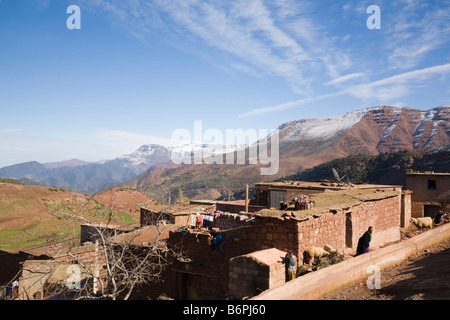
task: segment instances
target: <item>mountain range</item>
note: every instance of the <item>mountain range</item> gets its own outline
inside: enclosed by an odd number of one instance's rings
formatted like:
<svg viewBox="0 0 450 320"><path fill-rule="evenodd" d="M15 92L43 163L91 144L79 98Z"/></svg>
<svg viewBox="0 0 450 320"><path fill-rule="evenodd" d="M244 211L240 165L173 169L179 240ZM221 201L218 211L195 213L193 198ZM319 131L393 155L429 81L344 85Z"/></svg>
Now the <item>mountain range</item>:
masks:
<svg viewBox="0 0 450 320"><path fill-rule="evenodd" d="M191 164L170 168L151 167L147 172L128 182L124 185L146 192L159 199L170 193L175 193L181 189L186 196L194 198L228 199L230 194L242 192L246 185L261 181L273 180L296 173L328 161L353 155L375 155L405 150L429 149L450 144L450 105L445 105L425 111L408 108L381 106L359 110L341 115L322 118L297 120L286 123L278 127L279 141L279 169L276 175L263 177L260 173L261 164L212 164ZM257 142L248 148L258 148Z"/></svg>
<svg viewBox="0 0 450 320"><path fill-rule="evenodd" d="M215 146L207 145L183 145L177 149L154 144L144 145L132 153L99 163L88 163L76 159L62 162L41 164L35 161L0 168L0 176L4 178L23 179L30 179L44 185L60 187L69 187L89 193L94 193L114 185L120 185L134 188L149 193L157 199L161 199L167 193L176 193L181 189L188 197L228 198L229 194L257 181L272 180L301 171L331 160L358 154L367 155L374 155L405 150L428 149L450 144L450 105L445 105L424 111L408 108L381 106L358 110L340 115L321 118L296 120L278 126L279 140L279 169L275 175L261 176L260 170L263 164L192 164L186 160L187 164L175 165L171 160L171 153L177 152L189 160L194 150L200 148L208 152ZM259 148L261 140L246 148L250 155L252 148Z"/></svg>

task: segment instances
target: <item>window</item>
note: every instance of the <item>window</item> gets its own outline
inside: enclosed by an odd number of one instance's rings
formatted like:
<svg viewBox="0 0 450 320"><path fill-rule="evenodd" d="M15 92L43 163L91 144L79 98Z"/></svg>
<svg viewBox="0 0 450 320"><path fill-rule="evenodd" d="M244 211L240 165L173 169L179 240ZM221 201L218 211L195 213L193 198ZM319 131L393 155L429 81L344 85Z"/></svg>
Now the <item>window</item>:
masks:
<svg viewBox="0 0 450 320"><path fill-rule="evenodd" d="M428 180L428 190L436 190L436 180Z"/></svg>

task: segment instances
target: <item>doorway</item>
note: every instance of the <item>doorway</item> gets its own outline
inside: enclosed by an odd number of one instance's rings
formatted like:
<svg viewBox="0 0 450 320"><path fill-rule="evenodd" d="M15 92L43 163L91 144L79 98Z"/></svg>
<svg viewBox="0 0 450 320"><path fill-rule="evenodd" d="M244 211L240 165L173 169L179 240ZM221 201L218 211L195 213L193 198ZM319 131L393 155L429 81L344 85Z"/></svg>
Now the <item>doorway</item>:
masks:
<svg viewBox="0 0 450 320"><path fill-rule="evenodd" d="M201 287L201 277L198 275L191 274L187 273L180 273L181 279L180 296L181 300L202 300Z"/></svg>
<svg viewBox="0 0 450 320"><path fill-rule="evenodd" d="M440 206L430 205L424 205L424 217L430 217L434 220L437 216L439 212Z"/></svg>
<svg viewBox="0 0 450 320"><path fill-rule="evenodd" d="M347 212L349 213L346 213L345 230L345 244L347 248L352 248L353 246L353 236L352 223L352 219L351 212Z"/></svg>
<svg viewBox="0 0 450 320"><path fill-rule="evenodd" d="M275 209L280 209L280 202L285 202L286 200L286 192L284 191L270 191L270 207L277 208Z"/></svg>

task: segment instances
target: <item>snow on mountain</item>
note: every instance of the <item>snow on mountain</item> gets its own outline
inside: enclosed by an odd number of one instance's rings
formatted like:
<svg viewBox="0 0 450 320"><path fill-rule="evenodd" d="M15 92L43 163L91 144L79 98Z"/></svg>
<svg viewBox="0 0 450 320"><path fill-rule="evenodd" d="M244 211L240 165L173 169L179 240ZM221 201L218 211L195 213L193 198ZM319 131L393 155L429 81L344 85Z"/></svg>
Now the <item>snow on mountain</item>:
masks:
<svg viewBox="0 0 450 320"><path fill-rule="evenodd" d="M432 146L432 142L442 129L450 136L449 115L449 109L450 105L444 105L439 107L424 111L405 108L380 106L355 111L336 116L312 119L305 119L292 121L284 124L279 127L280 133L280 143L304 142L309 141L329 141L336 140L343 135L351 128L362 120L362 118L370 114L373 120L377 122L384 131L379 141L381 145L392 134L393 130L404 124L399 124L400 120L409 122L411 126L415 125L413 137L413 147L416 148ZM417 125L414 115L419 116Z"/></svg>
<svg viewBox="0 0 450 320"><path fill-rule="evenodd" d="M393 109L394 111L395 116L394 118L389 124L380 141L381 142L382 142L389 136L393 129L397 126L402 110L403 109Z"/></svg>
<svg viewBox="0 0 450 320"><path fill-rule="evenodd" d="M340 115L320 118L296 120L284 124L279 127L281 135L280 138L280 143L294 141L306 140L327 139L335 137L338 134L346 131L361 120L362 117L367 114L369 110L377 108L377 107L374 108L359 110Z"/></svg>
<svg viewBox="0 0 450 320"><path fill-rule="evenodd" d="M166 146L154 144L144 145L140 147L132 153L120 156L112 161L120 161L125 166L131 168L138 168L141 170L146 170L149 166L158 163L173 161L177 163L192 163L192 157L199 152L201 158L236 150L236 145L230 145L207 143L185 142L180 142Z"/></svg>
<svg viewBox="0 0 450 320"><path fill-rule="evenodd" d="M180 143L173 146L167 147L171 154L171 158L174 162L181 163L192 163L192 157L196 155L201 149L201 157L213 156L233 151L234 151L241 146L233 145L218 144L208 143L204 143L189 142L185 143Z"/></svg>
<svg viewBox="0 0 450 320"><path fill-rule="evenodd" d="M169 158L164 156L168 155L169 150L163 146L154 144L148 145L143 145L133 152L132 153L123 155L116 159L122 161L127 162L131 165L137 165L149 163L154 163L155 160L166 160Z"/></svg>

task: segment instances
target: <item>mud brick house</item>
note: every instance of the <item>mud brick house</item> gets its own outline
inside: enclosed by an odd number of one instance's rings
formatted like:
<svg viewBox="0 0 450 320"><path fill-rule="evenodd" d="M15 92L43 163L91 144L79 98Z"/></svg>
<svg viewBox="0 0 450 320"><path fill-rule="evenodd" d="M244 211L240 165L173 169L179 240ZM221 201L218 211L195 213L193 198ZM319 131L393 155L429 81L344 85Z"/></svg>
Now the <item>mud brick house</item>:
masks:
<svg viewBox="0 0 450 320"><path fill-rule="evenodd" d="M265 208L255 212L244 212L234 213L217 211L216 203L204 203L211 206L197 204L168 207L157 211L149 208L141 208L141 224L139 228L124 232L116 236L118 240L128 237L133 238L133 244L145 250L148 244L154 241L155 233L158 239L165 241L167 247L183 254L171 260L169 265L161 274L161 281L137 288L131 299L156 299L162 295L175 299L202 300L250 297L286 281L282 259L288 250L292 250L298 265L302 264L303 251L310 247L330 245L341 252L355 253L358 239L371 225L374 229L371 245L372 249L400 240L400 228L405 218L405 194L399 186L359 184L337 184L329 182L287 182L263 183L255 185L255 198L250 200L253 205ZM302 196L307 197L314 205L302 209L290 204L291 200ZM214 215L213 225L207 226L198 224L198 218ZM275 205L286 202L282 209ZM157 219L164 220L160 225Z"/></svg>
<svg viewBox="0 0 450 320"><path fill-rule="evenodd" d="M154 225L155 223L164 224L185 225L190 223L191 215L195 213L204 213L203 207L200 205L191 205L187 206L183 205L175 205L173 206L168 206L164 208L157 210L149 208L144 207L140 207L140 223L141 227L145 226ZM205 207L209 208L210 206Z"/></svg>
<svg viewBox="0 0 450 320"><path fill-rule="evenodd" d="M100 239L100 233L111 237L112 236L133 231L138 227L134 225L125 225L103 224L82 224L80 234L80 244L83 245L87 243L95 243L96 240Z"/></svg>
<svg viewBox="0 0 450 320"><path fill-rule="evenodd" d="M307 210L297 210L289 207L284 210L274 208L261 210L257 213L235 214L224 213L218 218L214 228L210 230L198 229L192 226L170 232L168 245L182 250L185 257L182 261L175 261L164 277L166 285L161 289L167 295L176 299L222 299L228 296L239 299L244 294L253 294L258 290L266 290L280 274L269 270L280 270L281 266L274 262L289 250L293 250L297 263L301 264L304 250L312 246L322 247L327 244L342 252L355 251L359 237L372 225L374 231L371 247L380 247L400 239L400 232L402 205L402 187L394 186L364 185L337 185L322 183L303 183L295 184L288 183L260 184L255 187L269 195L272 191L285 192L287 200L297 195L308 194L314 202L314 206ZM245 292L237 290L235 279L239 279L238 270L248 272ZM251 256L261 251L266 253L263 260ZM260 271L257 276L258 281L251 280L250 269L254 272ZM221 228L220 221L223 227L227 225L226 221L231 219L235 222L232 227ZM271 258L266 252L277 252ZM253 283L253 288L248 284Z"/></svg>
<svg viewBox="0 0 450 320"><path fill-rule="evenodd" d="M73 250L70 255L60 250L57 254L53 255L52 259L42 260L27 260L23 262L21 275L19 279L19 300L40 300L49 298L58 299L71 298L59 296L52 297L54 290L58 291L63 286L67 286L67 281L71 279L72 268L78 266L74 258L75 255L79 261L83 261L84 267L79 267L81 280L94 282L87 272L85 268L92 270L95 274L95 266L100 270L99 266L103 264L102 254L96 255L95 245L87 245ZM100 276L105 272L102 269ZM69 290L65 293L70 295Z"/></svg>
<svg viewBox="0 0 450 320"><path fill-rule="evenodd" d="M406 171L406 188L412 191L411 198L411 213L412 217L421 217L428 216L434 219L443 205L444 206L450 204L450 173L420 172L410 171Z"/></svg>

